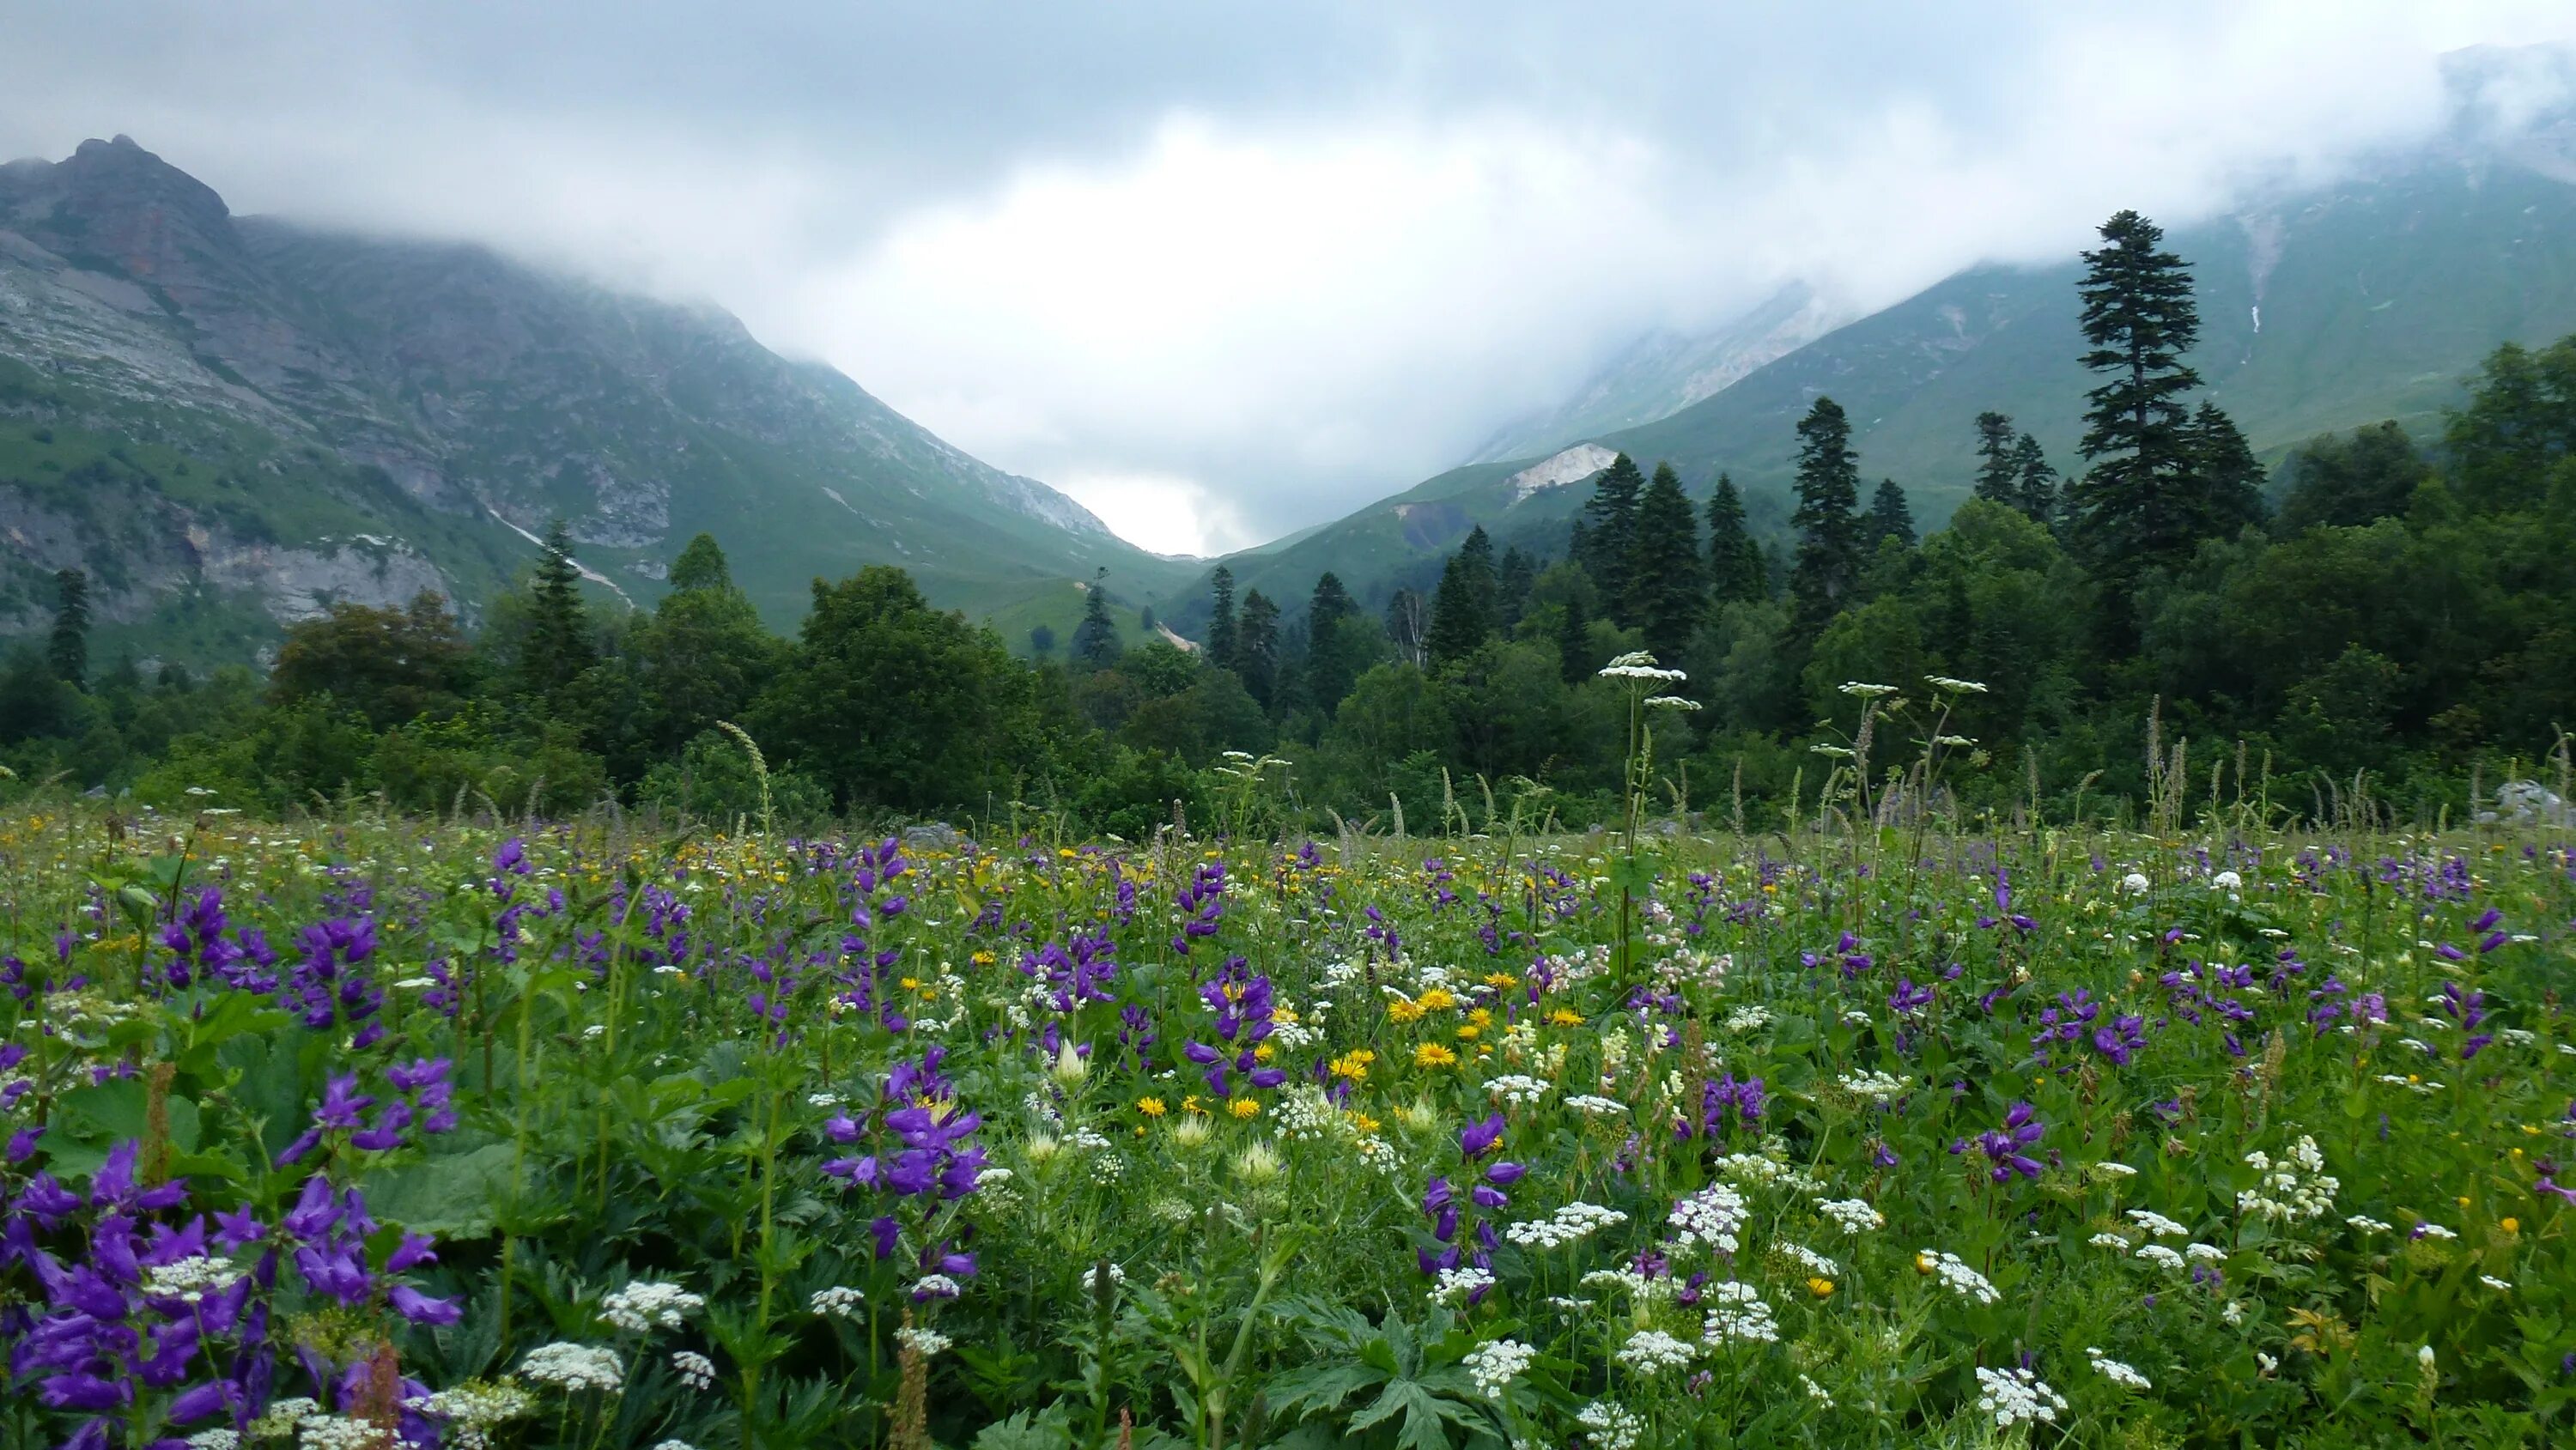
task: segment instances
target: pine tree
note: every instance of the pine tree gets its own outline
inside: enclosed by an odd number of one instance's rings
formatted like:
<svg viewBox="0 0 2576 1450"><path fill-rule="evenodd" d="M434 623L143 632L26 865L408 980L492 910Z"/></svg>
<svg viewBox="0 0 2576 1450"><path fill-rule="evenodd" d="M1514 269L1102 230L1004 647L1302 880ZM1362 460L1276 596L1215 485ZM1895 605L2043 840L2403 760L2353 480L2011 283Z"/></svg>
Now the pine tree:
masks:
<svg viewBox="0 0 2576 1450"><path fill-rule="evenodd" d="M1481 525L1476 525L1462 543L1459 553L1468 566L1470 584L1475 587L1474 616L1484 633L1490 633L1500 626L1500 587L1495 553L1490 537Z"/></svg>
<svg viewBox="0 0 2576 1450"><path fill-rule="evenodd" d="M1695 513L1672 466L1660 463L1639 502L1634 542L1629 559L1629 616L1643 632L1648 649L1667 661L1678 660L1707 612L1707 578L1700 550Z"/></svg>
<svg viewBox="0 0 2576 1450"><path fill-rule="evenodd" d="M1613 619L1624 628L1635 623L1627 613L1630 565L1635 547L1639 502L1646 481L1633 460L1621 452L1599 478L1583 510L1581 542L1584 552L1579 556Z"/></svg>
<svg viewBox="0 0 2576 1450"><path fill-rule="evenodd" d="M1707 509L1712 595L1718 604L1756 601L1768 595L1768 584L1762 550L1749 531L1740 493L1728 474L1721 473Z"/></svg>
<svg viewBox="0 0 2576 1450"><path fill-rule="evenodd" d="M1438 666L1464 657L1483 644L1493 631L1495 586L1490 539L1478 527L1463 547L1447 561L1432 603L1427 646L1430 662Z"/></svg>
<svg viewBox="0 0 2576 1450"><path fill-rule="evenodd" d="M1537 571L1537 560L1516 545L1505 550L1497 572L1497 612L1499 625L1506 631L1516 627L1524 616Z"/></svg>
<svg viewBox="0 0 2576 1450"><path fill-rule="evenodd" d="M529 589L527 628L521 659L521 686L531 695L550 697L583 673L596 660L596 646L579 585L581 576L572 551L572 540L564 520L554 520L541 546L543 552L532 574Z"/></svg>
<svg viewBox="0 0 2576 1450"><path fill-rule="evenodd" d="M2187 496L2194 510L2189 525L2193 539L2228 535L2263 517L2261 489L2268 474L2229 415L2205 399L2194 412L2188 436L2191 485Z"/></svg>
<svg viewBox="0 0 2576 1450"><path fill-rule="evenodd" d="M1122 652L1117 629L1109 613L1105 584L1106 568L1097 571L1086 592L1083 619L1075 632L1072 649L1075 658L1095 670L1108 668L1116 663Z"/></svg>
<svg viewBox="0 0 2576 1450"><path fill-rule="evenodd" d="M2127 638L2128 597L2140 570L2175 559L2193 543L2199 508L2193 499L2193 436L2183 397L2202 380L2182 359L2197 339L2198 319L2189 272L2180 257L2160 249L2162 231L2135 212L2123 210L2099 228L2105 246L2083 254L2089 271L2079 286L2082 331L2091 348L2080 361L2107 380L2090 391L2081 453L2093 466L2066 490L2078 537L2095 563L2119 639Z"/></svg>
<svg viewBox="0 0 2576 1450"><path fill-rule="evenodd" d="M47 647L47 661L55 677L76 688L84 687L87 669L87 635L90 621L87 574L78 568L65 568L56 573L57 607Z"/></svg>
<svg viewBox="0 0 2576 1450"><path fill-rule="evenodd" d="M1277 687L1280 643L1278 606L1256 588L1246 593L1241 611L1238 670L1247 692L1267 710L1271 707Z"/></svg>
<svg viewBox="0 0 2576 1450"><path fill-rule="evenodd" d="M2016 442L2013 455L2017 479L2015 506L2034 521L2052 527L2061 510L2056 470L2047 462L2042 446L2032 434L2024 431Z"/></svg>
<svg viewBox="0 0 2576 1450"><path fill-rule="evenodd" d="M1798 504L1791 521L1799 537L1789 584L1794 628L1800 637L1813 641L1855 591L1862 562L1856 455L1850 446L1850 426L1844 411L1828 397L1820 397L1796 428L1800 440L1796 488Z"/></svg>
<svg viewBox="0 0 2576 1450"><path fill-rule="evenodd" d="M1334 712L1372 656L1374 632L1337 576L1329 572L1320 575L1310 597L1305 624L1308 643L1304 664L1304 686L1310 701L1328 715Z"/></svg>
<svg viewBox="0 0 2576 1450"><path fill-rule="evenodd" d="M1883 479L1873 495L1872 506L1864 523L1864 543L1866 551L1874 551L1882 540L1893 537L1912 547L1919 541L1905 490L1892 479Z"/></svg>
<svg viewBox="0 0 2576 1450"><path fill-rule="evenodd" d="M1590 620L1579 589L1566 591L1563 599L1556 640L1560 654L1562 678L1569 684L1577 683L1593 674L1601 663L1593 658L1590 642Z"/></svg>
<svg viewBox="0 0 2576 1450"><path fill-rule="evenodd" d="M1212 611L1206 639L1206 659L1210 664L1223 669L1237 669L1240 640L1234 593L1234 578L1228 566L1219 564L1210 576Z"/></svg>
<svg viewBox="0 0 2576 1450"><path fill-rule="evenodd" d="M2015 441L2011 418L1999 412L1986 411L1976 417L1979 463L1974 489L1977 498L2011 507L2020 507L2021 497Z"/></svg>
<svg viewBox="0 0 2576 1450"><path fill-rule="evenodd" d="M1327 571L1319 576L1310 597L1308 619L1310 633L1319 638L1330 624L1358 613L1358 606L1335 573Z"/></svg>

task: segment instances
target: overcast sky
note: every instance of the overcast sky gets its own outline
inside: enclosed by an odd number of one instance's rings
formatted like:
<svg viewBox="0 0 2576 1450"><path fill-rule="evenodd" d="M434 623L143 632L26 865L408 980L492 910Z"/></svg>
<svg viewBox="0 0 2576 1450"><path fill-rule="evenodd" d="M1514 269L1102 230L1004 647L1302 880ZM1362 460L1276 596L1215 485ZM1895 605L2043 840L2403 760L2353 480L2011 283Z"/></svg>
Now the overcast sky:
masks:
<svg viewBox="0 0 2576 1450"><path fill-rule="evenodd" d="M1322 521L1446 467L1509 418L1555 402L1645 329L1710 325L1796 276L1856 309L1888 304L1972 261L2063 258L2121 205L2181 224L2282 175L2323 179L2436 123L2442 51L2576 38L2569 0L2168 0L2168 4L1674 3L979 3L362 3L358 0L0 2L0 156L65 154L84 137L126 132L252 212L485 241L532 259L731 308L773 348L832 361L891 404L990 462L1058 484L1148 547L1204 553Z"/></svg>

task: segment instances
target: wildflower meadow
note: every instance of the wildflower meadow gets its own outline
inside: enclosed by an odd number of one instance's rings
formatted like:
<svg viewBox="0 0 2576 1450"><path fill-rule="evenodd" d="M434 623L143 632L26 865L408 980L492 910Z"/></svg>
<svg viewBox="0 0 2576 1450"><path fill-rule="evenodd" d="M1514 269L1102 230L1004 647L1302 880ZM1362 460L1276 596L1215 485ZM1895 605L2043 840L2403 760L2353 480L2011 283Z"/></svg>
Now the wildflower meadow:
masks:
<svg viewBox="0 0 2576 1450"><path fill-rule="evenodd" d="M93 800L32 798L0 818L7 938L0 974L0 1444L35 1447L1183 1447L2565 1444L2576 1387L2568 1234L2576 1215L2576 1039L2563 1012L2576 867L2565 831L2299 822L2245 792L2094 826L1873 802L1849 759L1817 802L1725 832L1656 820L1641 786L1618 827L1581 835L1501 813L1434 838L1183 823L1138 842L1060 838L1042 822L805 838L770 829L658 829L617 814L523 823L346 810L280 824L222 808L120 817ZM1628 658L1634 781L1650 780L1655 665ZM1943 743L1936 710L1920 732L1926 786Z"/></svg>

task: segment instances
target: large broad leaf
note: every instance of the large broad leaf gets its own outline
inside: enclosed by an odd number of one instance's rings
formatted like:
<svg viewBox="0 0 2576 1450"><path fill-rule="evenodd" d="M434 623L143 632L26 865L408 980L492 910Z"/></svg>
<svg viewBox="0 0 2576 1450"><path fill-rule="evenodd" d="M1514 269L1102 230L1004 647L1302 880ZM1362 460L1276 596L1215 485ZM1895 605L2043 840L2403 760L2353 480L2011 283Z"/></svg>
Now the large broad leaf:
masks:
<svg viewBox="0 0 2576 1450"><path fill-rule="evenodd" d="M508 1195L515 1151L513 1144L504 1142L485 1145L460 1155L443 1157L378 1171L365 1180L365 1196L370 1208L380 1219L446 1240L485 1237L496 1229L495 1205Z"/></svg>
<svg viewBox="0 0 2576 1450"><path fill-rule="evenodd" d="M108 1146L126 1139L143 1139L148 1133L149 1087L140 1077L113 1080L73 1091L63 1097L56 1112L55 1127L70 1138ZM193 1152L199 1146L199 1114L195 1102L173 1093L164 1099L169 1144L184 1152Z"/></svg>
<svg viewBox="0 0 2576 1450"><path fill-rule="evenodd" d="M973 1450L1068 1450L1077 1443L1064 1408L1052 1406L1032 1416L1027 1410L1016 1413L1007 1420L988 1425L972 1442Z"/></svg>

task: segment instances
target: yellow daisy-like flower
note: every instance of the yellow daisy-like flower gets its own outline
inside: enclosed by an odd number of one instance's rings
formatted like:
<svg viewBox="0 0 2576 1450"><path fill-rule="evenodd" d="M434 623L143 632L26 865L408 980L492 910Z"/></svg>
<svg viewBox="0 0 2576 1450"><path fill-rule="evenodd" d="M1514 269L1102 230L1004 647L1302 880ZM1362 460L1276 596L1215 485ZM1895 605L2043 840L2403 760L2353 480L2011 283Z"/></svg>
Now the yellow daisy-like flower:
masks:
<svg viewBox="0 0 2576 1450"><path fill-rule="evenodd" d="M1443 1012L1458 1005L1458 995L1445 987L1435 987L1414 1000L1422 1004L1424 1011Z"/></svg>
<svg viewBox="0 0 2576 1450"><path fill-rule="evenodd" d="M1475 1026L1479 1028L1490 1026L1493 1020L1493 1014L1491 1010L1486 1008L1478 1008L1469 1014L1469 1021Z"/></svg>
<svg viewBox="0 0 2576 1450"><path fill-rule="evenodd" d="M1239 1120L1248 1119L1259 1114L1262 1106L1258 1101L1248 1098L1239 1098L1231 1101L1228 1108L1231 1115Z"/></svg>
<svg viewBox="0 0 2576 1450"><path fill-rule="evenodd" d="M1558 1026L1580 1026L1584 1019L1577 1013L1567 1008L1558 1008L1548 1014L1547 1020L1550 1024Z"/></svg>
<svg viewBox="0 0 2576 1450"><path fill-rule="evenodd" d="M1480 1029L1474 1025L1462 1025L1456 1031L1455 1036L1462 1041L1471 1041L1479 1035Z"/></svg>
<svg viewBox="0 0 2576 1450"><path fill-rule="evenodd" d="M2507 1234L2518 1234L2519 1228L2518 1218L2506 1217L2499 1221L2499 1225Z"/></svg>
<svg viewBox="0 0 2576 1450"><path fill-rule="evenodd" d="M1352 1051L1334 1059L1329 1065L1328 1070L1332 1075L1356 1081L1366 1080L1370 1065L1375 1059L1375 1053L1365 1048Z"/></svg>
<svg viewBox="0 0 2576 1450"><path fill-rule="evenodd" d="M1417 1067L1443 1067L1455 1065L1458 1059L1455 1053L1439 1043L1425 1042L1416 1047L1413 1060Z"/></svg>
<svg viewBox="0 0 2576 1450"><path fill-rule="evenodd" d="M1485 985L1501 990L1508 990L1519 985L1519 978L1509 973L1495 972L1488 974L1482 979Z"/></svg>
<svg viewBox="0 0 2576 1450"><path fill-rule="evenodd" d="M1819 1276L1809 1278L1805 1283L1811 1295L1820 1300L1828 1298L1835 1292L1836 1286L1834 1281Z"/></svg>
<svg viewBox="0 0 2576 1450"><path fill-rule="evenodd" d="M1388 1003L1388 1017L1398 1023L1409 1023L1421 1020L1426 1014L1426 1009L1420 1002L1397 997Z"/></svg>
<svg viewBox="0 0 2576 1450"><path fill-rule="evenodd" d="M1147 1117L1160 1118L1166 1115L1167 1107L1160 1097L1148 1096L1139 1099L1136 1104L1137 1109Z"/></svg>
<svg viewBox="0 0 2576 1450"><path fill-rule="evenodd" d="M1193 1094L1184 1097L1181 1104L1182 1109L1185 1113L1196 1114L1204 1114L1206 1109L1202 1107L1198 1096Z"/></svg>
<svg viewBox="0 0 2576 1450"><path fill-rule="evenodd" d="M1275 1047L1272 1043L1265 1041L1254 1048L1254 1055L1257 1061L1266 1062L1272 1060L1276 1053Z"/></svg>

